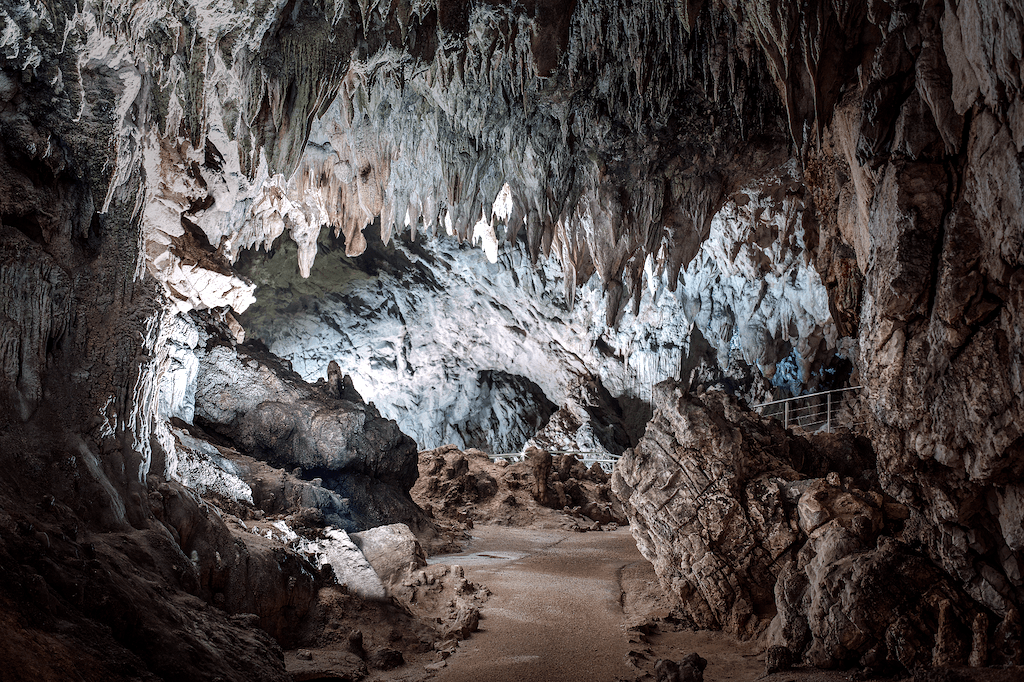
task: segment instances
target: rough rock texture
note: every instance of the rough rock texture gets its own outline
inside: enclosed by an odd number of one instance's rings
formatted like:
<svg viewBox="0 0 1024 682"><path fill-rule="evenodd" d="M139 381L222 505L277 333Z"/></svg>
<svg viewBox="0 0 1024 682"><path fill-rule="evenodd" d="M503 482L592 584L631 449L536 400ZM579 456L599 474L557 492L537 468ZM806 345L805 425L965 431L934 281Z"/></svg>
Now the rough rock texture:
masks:
<svg viewBox="0 0 1024 682"><path fill-rule="evenodd" d="M15 673L14 679L55 680L80 676L86 679L176 679L287 680L278 645L258 624L293 628L314 592L295 557L280 569L270 554L260 550L258 538L242 539L221 526L219 531L184 538L198 552L215 548L230 552L230 563L216 570L209 560L192 562L166 530L90 533L68 536L61 529L84 525L64 504L56 503L53 507L31 515L5 516L3 555L5 569L3 613L10 630L2 650L5 669ZM201 598L224 590L228 576L235 581L228 595L233 607L248 607L232 616ZM290 593L274 588L278 579L286 585L290 576L297 584L289 602L269 603ZM258 597L251 591L254 584L261 584ZM188 623L188 628L174 627L173 623ZM262 617L252 613L266 606ZM292 615L279 610L292 607Z"/></svg>
<svg viewBox="0 0 1024 682"><path fill-rule="evenodd" d="M363 228L378 219L384 244L399 232L446 232L460 240L523 242L529 262L554 253L567 311L594 292L608 329L626 328L646 313L643 291L667 289L683 305L679 273L697 261L718 215L744 231L726 260L757 265L739 304L700 305L701 334L724 360L738 350L766 373L808 377L842 337L856 335L858 374L870 393L880 485L910 511L903 533L987 610L977 636L1008 657L1022 606L1024 369L1021 294L1024 119L1020 4L995 0L655 2L584 0L574 3L244 3L149 0L13 0L0 7L0 453L5 476L4 515L34 517L41 499L69 509L63 535L171 533L149 505L154 444L166 437L154 425L162 364L192 342L164 327L166 310L230 306L239 314L252 303L254 286L231 266L241 250L291 237L299 274L310 274L325 226L355 255L367 249ZM74 607L55 621L35 619L44 585L31 579L0 582L14 621L49 639L78 617L95 620L78 631L103 640L107 632L142 662L119 672L94 657L96 675L141 676L166 664L132 636L138 621L85 607L70 590L60 598ZM196 646L209 661L166 650L183 677L258 671L269 657ZM22 566L73 566L84 548L40 560L18 537L36 537L30 522L2 526L15 575L30 575ZM127 567L98 578L101 604L128 582L130 541L107 564ZM573 332L613 364L628 365L627 345ZM667 339L645 334L644 348L680 347L690 326L666 323ZM245 624L218 620L247 653L259 648ZM805 272L797 310L771 303ZM136 594L139 614L180 590ZM467 381L488 368L527 377L558 405L564 401L527 373L477 365ZM181 557L168 545L165 561L137 562L152 576ZM191 385L175 379L165 400L181 405ZM815 277L826 287L834 331L822 314ZM203 527L198 504L177 525ZM626 394L597 367L589 366L615 396ZM270 680L282 672L272 660L263 669ZM309 425L298 406L292 424Z"/></svg>
<svg viewBox="0 0 1024 682"><path fill-rule="evenodd" d="M339 386L328 383L308 385L277 358L254 347L220 342L223 337L209 337L207 344L194 350L199 361L196 382L195 419L209 429L229 438L237 450L307 480L317 479L316 485L336 494L323 496L323 512L346 520L340 523L351 531L402 520L420 528L424 519L407 494L417 476L415 444L392 421L381 418L374 408L361 402L356 395L342 396Z"/></svg>
<svg viewBox="0 0 1024 682"><path fill-rule="evenodd" d="M412 531L404 524L391 524L353 534L352 539L383 582L390 584L397 578L426 565L426 555Z"/></svg>
<svg viewBox="0 0 1024 682"><path fill-rule="evenodd" d="M609 477L596 465L588 469L578 460L571 456L556 456L548 476L549 499L543 504L533 498L536 488L534 474L529 462L510 463L506 461L492 462L485 453L476 450L460 451L452 445L420 453L420 477L412 491L413 499L433 517L471 526L475 522L507 525L552 524L583 530L599 528L601 524L624 524L625 518L621 504L611 491ZM554 514L551 509L563 510L569 514Z"/></svg>
<svg viewBox="0 0 1024 682"><path fill-rule="evenodd" d="M697 654L692 652L678 662L666 659L659 659L655 665L655 676L656 682L703 682L703 672L709 662Z"/></svg>
<svg viewBox="0 0 1024 682"><path fill-rule="evenodd" d="M566 398L560 409L551 416L547 423L532 436L523 446L524 453L532 447L556 454L560 453L576 457L582 460L607 459L620 455L632 442L629 434L643 429L643 424L627 424L619 404L597 379L590 376L580 376L568 389Z"/></svg>
<svg viewBox="0 0 1024 682"><path fill-rule="evenodd" d="M833 668L860 664L874 668L964 665L975 646L983 646L977 657L1005 657L1006 649L981 645L971 631L979 617L986 618L988 611L935 563L912 550L914 535L906 521L911 511L879 492L876 479L862 468L867 458L853 448L836 448L836 435L808 439L785 432L777 422L760 417L720 390L691 396L677 384L666 382L656 387L659 408L639 446L623 455L613 475L613 490L626 501L631 529L643 554L653 562L663 586L697 627L720 628L745 638L767 633L769 644L786 647L814 667Z"/></svg>
<svg viewBox="0 0 1024 682"><path fill-rule="evenodd" d="M593 276L569 299L565 292L565 279L555 259L544 259L534 268L524 242L502 246L492 263L485 252L447 238L396 239L385 247L369 228L367 250L357 258L346 257L340 240L323 235L308 280L295 271L296 247L285 242L270 255L242 253L236 267L258 285L259 299L239 318L251 336L261 339L309 381L324 377L331 360L353 377L358 391L426 449L449 443L496 452L519 452L551 411L537 408L549 401L572 410L577 384L594 376L622 403L637 431L650 414L651 386L668 377L687 379L704 358L708 369L699 378L708 385L727 375L730 389L765 401L773 390L761 369L778 385L794 391L821 384L820 370L836 350L824 288L806 261L800 207L791 204L777 211L766 188L750 188L745 206L722 212L711 220L709 236L672 288L667 274L653 272L640 297L640 307L622 312L617 328L605 323L607 301L600 279Z"/></svg>
<svg viewBox="0 0 1024 682"><path fill-rule="evenodd" d="M330 566L338 583L345 586L354 593L360 596L372 599L385 599L387 592L382 579L352 538L342 530L335 528L325 530L323 539L303 548L315 554L321 567Z"/></svg>
<svg viewBox="0 0 1024 682"><path fill-rule="evenodd" d="M854 26L877 31L875 41L864 51L860 77L838 101L829 125L822 129L821 147L809 153L806 177L821 220L817 267L830 291L837 325L859 328L861 379L870 389L877 426L873 431L884 489L915 510L916 535L931 557L1001 619L1022 604L1022 508L1019 501L1021 397L1020 273L1024 183L1022 179L1021 8L1012 4L967 0L955 3L885 4L857 19Z"/></svg>
<svg viewBox="0 0 1024 682"><path fill-rule="evenodd" d="M241 453L200 429L181 423L181 428L173 427L169 429L174 441L163 441L165 457L177 463L168 467L168 478L180 481L202 495L216 496L222 506L233 507L229 502L243 503L235 512L238 516L246 517L245 502L254 507L253 514L285 515L286 519L293 516L295 523L309 525L305 515L311 514L320 526L325 523L354 531L358 526L347 501L336 493L322 486L317 479L305 480L291 472L279 469Z"/></svg>
<svg viewBox="0 0 1024 682"><path fill-rule="evenodd" d="M801 477L792 464L791 446L803 444L786 438L780 425L744 410L722 392L706 393L702 399L688 398L677 385L660 384L656 387L659 407L640 444L620 460L613 475L613 489L627 504L631 529L643 554L652 561L667 592L675 595L688 615L701 628L721 628L746 638L760 633L775 615L773 585L780 558L799 539L799 532L789 526L784 503L784 486Z"/></svg>
<svg viewBox="0 0 1024 682"><path fill-rule="evenodd" d="M467 580L461 566L438 564L428 565L424 551L410 529L405 524L392 524L354 534L353 539L387 587L388 594L402 604L408 612L417 616L425 622L434 621L438 623L442 639L465 639L478 629L481 605L490 594L486 588Z"/></svg>

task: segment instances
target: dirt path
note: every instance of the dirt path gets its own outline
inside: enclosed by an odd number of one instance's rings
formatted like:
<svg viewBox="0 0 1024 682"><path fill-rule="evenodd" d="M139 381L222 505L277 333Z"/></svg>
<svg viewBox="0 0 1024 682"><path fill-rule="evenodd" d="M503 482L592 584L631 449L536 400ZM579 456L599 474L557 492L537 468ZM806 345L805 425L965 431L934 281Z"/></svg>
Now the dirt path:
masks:
<svg viewBox="0 0 1024 682"><path fill-rule="evenodd" d="M477 526L467 553L432 557L431 563L460 564L470 580L487 586L494 595L483 605L480 630L464 641L439 671L421 659L395 670L379 672L370 679L380 682L581 682L651 681L654 662L660 658L678 660L693 651L708 659L704 682L844 682L850 679L850 672L816 670L802 667L765 677L764 657L756 643L737 640L720 632L679 630L665 627L666 603L651 565L641 556L628 530L582 533L553 529ZM958 678L970 682L1015 682L1024 679L1022 667L1010 669L958 669ZM643 621L663 624L641 638L625 626ZM627 654L637 661L639 668L627 664Z"/></svg>
<svg viewBox="0 0 1024 682"><path fill-rule="evenodd" d="M488 527L476 528L470 554L438 556L437 562L462 565L469 580L487 585L494 594L484 607L480 628L435 676L439 682L479 682L484 679L499 682L563 682L570 680L601 682L632 678L635 671L627 668L624 658L630 646L622 629L623 619L618 573L624 567L642 559L628 530L596 533L575 533L563 531Z"/></svg>

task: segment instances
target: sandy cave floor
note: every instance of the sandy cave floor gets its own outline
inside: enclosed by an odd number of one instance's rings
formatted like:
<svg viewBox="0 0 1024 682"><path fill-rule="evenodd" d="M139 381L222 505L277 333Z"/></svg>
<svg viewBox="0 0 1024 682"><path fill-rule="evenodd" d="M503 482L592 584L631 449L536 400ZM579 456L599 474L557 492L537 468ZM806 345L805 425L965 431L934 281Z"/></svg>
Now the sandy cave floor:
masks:
<svg viewBox="0 0 1024 682"><path fill-rule="evenodd" d="M439 557L439 561L461 564L471 580L488 585L493 595L483 609L480 631L464 642L446 667L439 672L436 679L447 682L494 680L548 682L571 679L612 680L633 675L625 660L630 646L622 630L623 618L621 593L618 578L624 567L642 560L628 531L577 533L563 531L481 527L474 532L469 554Z"/></svg>
<svg viewBox="0 0 1024 682"><path fill-rule="evenodd" d="M582 533L560 528L518 527L478 524L462 553L433 556L429 562L462 566L468 579L488 587L492 595L482 608L479 631L463 641L447 660L435 651L407 657L407 664L389 671L375 670L365 679L375 682L578 682L654 681L653 666L659 658L678 660L692 651L709 660L703 679L707 682L876 682L856 671L826 671L800 668L765 676L764 654L756 643L740 641L720 632L689 630L676 625L652 566L640 554L628 529ZM1024 668L920 672L913 682L1018 682L1024 679Z"/></svg>
<svg viewBox="0 0 1024 682"><path fill-rule="evenodd" d="M665 625L646 635L641 631L653 621L670 620L668 607L652 567L639 553L628 529L582 533L556 528L521 528L483 525L472 529L472 539L462 553L433 556L430 563L460 564L469 580L487 586L493 595L483 606L479 631L463 642L443 664L433 658L409 659L409 665L390 671L374 671L368 679L378 682L409 682L432 679L442 682L482 681L505 682L563 682L577 680L596 682L643 679L658 658L678 658L695 650L710 661L704 677L707 682L739 682L759 678L765 665L756 647L719 633L666 630Z"/></svg>

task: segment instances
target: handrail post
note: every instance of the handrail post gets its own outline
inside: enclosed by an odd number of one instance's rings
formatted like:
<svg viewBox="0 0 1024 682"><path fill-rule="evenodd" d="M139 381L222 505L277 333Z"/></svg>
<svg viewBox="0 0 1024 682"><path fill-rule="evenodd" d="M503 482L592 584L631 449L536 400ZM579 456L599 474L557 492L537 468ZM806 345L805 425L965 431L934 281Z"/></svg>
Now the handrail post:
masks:
<svg viewBox="0 0 1024 682"><path fill-rule="evenodd" d="M827 392L827 433L831 433L831 392Z"/></svg>
<svg viewBox="0 0 1024 682"><path fill-rule="evenodd" d="M784 402L784 428L788 428L789 420L789 401Z"/></svg>

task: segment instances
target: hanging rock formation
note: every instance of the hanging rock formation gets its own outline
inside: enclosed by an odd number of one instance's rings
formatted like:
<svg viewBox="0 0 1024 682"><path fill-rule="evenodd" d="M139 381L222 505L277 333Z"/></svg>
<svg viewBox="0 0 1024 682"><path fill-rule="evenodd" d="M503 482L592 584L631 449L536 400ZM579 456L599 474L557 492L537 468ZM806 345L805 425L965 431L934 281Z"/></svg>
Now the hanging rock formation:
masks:
<svg viewBox="0 0 1024 682"><path fill-rule="evenodd" d="M971 623L978 639L1012 662L1024 586L1022 290L1024 101L1021 94L1024 14L1018 4L990 0L659 2L338 2L202 3L185 0L11 0L0 7L0 399L0 551L9 574L0 591L18 637L0 659L48 680L58 659L95 678L167 676L282 679L284 666L252 624L273 630L306 608L300 598L284 616L217 612L216 580L261 572L235 567L230 531L178 481L166 461L169 417L196 417L199 341L172 314L231 307L231 315L285 292L256 292L257 269L239 272L246 249L294 250L287 263L313 282L324 242L350 256L367 253L374 224L385 247L402 235L479 239L502 264L464 307L507 336L508 349L460 374L457 392L480 396L479 371L499 371L531 381L560 407L574 378L596 376L613 395L637 400L685 361L698 385L713 375L689 350L702 337L725 377L737 356L777 383L802 388L823 380L826 358L842 349L867 389L880 490L910 511L898 539L921 554L867 541L878 508L868 505L848 519L863 562L798 553L775 605L816 604L784 615L787 643L821 664L840 665L881 650L880 643L829 640L836 595L801 582L827 568L854 581L887 567L907 567L934 586L923 622L893 606L885 656L908 666L927 661L922 648L900 653L894 642L936 639L931 662L958 660L959 640L932 623ZM327 468L343 462L273 430L286 422L297 434L317 423L313 405L352 403L354 416L402 454L412 446L346 393L313 399L304 389L270 421L269 408L226 413L221 432L272 459L267 444L279 436L298 460ZM770 613L765 589L731 602L709 576L706 618L740 631L759 632ZM442 363L416 379L397 362L380 377L395 377L426 416L412 431L434 439L454 403L422 398L446 379ZM247 546L253 557L281 553L290 569L267 579L269 611L286 602L287 574L312 595L315 572L282 545ZM299 373L309 382L325 376L329 361L354 362L351 339L314 353L276 333L264 336L281 354L311 358ZM354 466L406 484L415 476L406 463L367 452ZM544 302L542 331L516 318L517 280ZM482 333L464 344L432 343L431 357L467 357L497 336ZM381 354L405 357L404 330L382 326ZM410 318L385 286L378 293L383 322ZM478 260L469 273L431 279L449 294L487 268ZM541 377L512 368L531 338ZM150 625L198 622L190 636L153 635ZM721 574L740 575L756 552L723 559ZM340 283L329 278L306 300L318 304ZM742 476L720 491L722 510L741 489ZM332 318L333 312L299 315L297 309L283 323ZM672 548L674 520L652 538ZM359 440L335 418L330 433ZM245 493L218 474L208 484ZM165 588L138 586L133 569ZM467 255L447 241L433 252ZM451 332L472 328L463 312ZM457 272L456 260L426 268ZM225 595L228 608L251 608Z"/></svg>
<svg viewBox="0 0 1024 682"><path fill-rule="evenodd" d="M416 244L395 240L387 247L374 237L359 258L345 257L339 240L323 236L309 279L295 270L296 249L286 243L269 255L245 253L236 266L256 284L261 297L239 317L249 334L263 341L310 382L323 377L332 360L355 378L359 392L426 448L450 443L497 452L519 451L551 412L543 398L571 411L577 385L595 376L622 406L632 429L642 431L654 383L689 370L707 355L709 384L725 374L733 387L763 401L770 398L773 384L791 389L819 385L837 344L823 285L805 261L801 212L791 205L778 211L761 192L750 190L746 206L716 215L708 238L671 292L667 275L654 274L641 295L640 308L623 311L617 328L603 324L607 306L599 279L593 278L580 288L570 311L563 276L554 258L532 267L524 246L501 249L493 263L485 252L447 238L419 238ZM510 397L510 389L525 381L537 385Z"/></svg>

